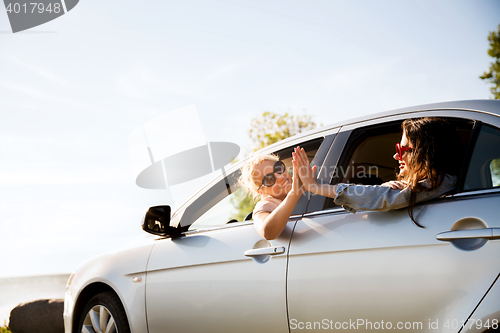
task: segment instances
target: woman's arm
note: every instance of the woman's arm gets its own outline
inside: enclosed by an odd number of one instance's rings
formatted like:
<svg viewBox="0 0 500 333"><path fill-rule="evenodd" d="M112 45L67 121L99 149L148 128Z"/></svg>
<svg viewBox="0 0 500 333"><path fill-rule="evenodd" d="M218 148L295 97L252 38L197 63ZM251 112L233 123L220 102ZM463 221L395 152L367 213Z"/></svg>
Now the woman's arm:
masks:
<svg viewBox="0 0 500 333"><path fill-rule="evenodd" d="M280 205L271 213L267 212L263 212L256 214L253 218L254 222L254 226L258 234L267 240L272 240L278 237L282 233L285 228L291 214L300 196L290 196L290 192Z"/></svg>
<svg viewBox="0 0 500 333"><path fill-rule="evenodd" d="M335 203L342 206L347 210L354 213L358 210L371 211L385 211L407 207L409 203L410 191L406 182L402 181L393 181L387 182L379 186L363 185L345 184L341 183L336 185L319 184L317 183L304 150L299 148L294 152L294 158L297 162L298 169L298 173L305 188L313 193L334 198ZM420 202L432 199L442 195L454 188L457 177L446 175L444 181L438 188L417 193L416 198L416 202Z"/></svg>
<svg viewBox="0 0 500 333"><path fill-rule="evenodd" d="M294 158L297 164L297 172L305 188L312 193L333 198L337 205L341 205L347 210L354 213L357 210L386 210L404 207L408 203L406 184L399 181L394 181L385 183L381 186L358 185L341 183L336 185L318 184L314 176L314 171L310 166L307 156L302 148L297 148L293 154Z"/></svg>
<svg viewBox="0 0 500 333"><path fill-rule="evenodd" d="M365 209L369 207L371 202L376 201L375 207L384 208L393 204L394 199L385 200L385 195L388 193L396 194L403 190L407 187L407 183L402 181L393 181L387 182L381 185L383 188L371 186L348 184L340 184L336 185L322 184L317 183L314 174L315 169L311 168L310 164L304 149L298 147L293 154L294 160L297 164L297 171L305 189L315 194L334 198L336 203L349 206L353 205L358 209L363 209L357 206L357 201ZM349 191L344 190L349 186L354 187ZM398 191L392 192L390 189ZM382 196L382 200L378 199ZM339 194L342 197L338 198Z"/></svg>
<svg viewBox="0 0 500 333"><path fill-rule="evenodd" d="M292 188L283 201L271 213L267 212L262 212L253 216L254 222L254 226L259 234L265 239L270 240L277 238L283 231L296 204L300 197L304 192L304 190L300 179L296 173L297 168L294 161Z"/></svg>
<svg viewBox="0 0 500 333"><path fill-rule="evenodd" d="M405 181L399 181L395 180L397 181L389 181L382 184L379 186L388 187L398 190L404 190L407 186L408 188L408 183Z"/></svg>

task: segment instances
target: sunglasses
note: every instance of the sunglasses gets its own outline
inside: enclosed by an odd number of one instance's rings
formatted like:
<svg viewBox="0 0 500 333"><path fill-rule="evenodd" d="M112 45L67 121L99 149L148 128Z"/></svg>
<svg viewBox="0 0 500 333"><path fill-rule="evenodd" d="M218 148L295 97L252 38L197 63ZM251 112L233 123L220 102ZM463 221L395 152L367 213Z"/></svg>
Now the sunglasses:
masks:
<svg viewBox="0 0 500 333"><path fill-rule="evenodd" d="M284 163L280 161L278 161L274 164L273 168L273 172L265 175L264 176L262 180L262 185L257 189L259 190L264 186L269 187L273 186L276 182L276 178L275 174L282 174L284 173L286 169Z"/></svg>
<svg viewBox="0 0 500 333"><path fill-rule="evenodd" d="M402 158L402 153L406 151L410 151L413 149L409 147L402 147L399 142L398 144L397 142L396 147L396 158L397 160L401 160Z"/></svg>

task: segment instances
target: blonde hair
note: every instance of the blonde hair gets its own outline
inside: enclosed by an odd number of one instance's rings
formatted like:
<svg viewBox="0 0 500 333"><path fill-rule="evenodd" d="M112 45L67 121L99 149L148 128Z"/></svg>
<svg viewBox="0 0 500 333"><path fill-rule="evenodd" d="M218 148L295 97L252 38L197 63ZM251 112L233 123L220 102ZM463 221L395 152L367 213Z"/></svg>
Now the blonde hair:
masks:
<svg viewBox="0 0 500 333"><path fill-rule="evenodd" d="M260 199L261 195L258 191L259 185L255 184L253 178L253 174L256 166L265 161L270 161L275 162L279 161L278 155L270 154L260 155L256 155L249 160L241 169L241 175L238 180L239 184L246 189L249 194L251 195L254 200Z"/></svg>

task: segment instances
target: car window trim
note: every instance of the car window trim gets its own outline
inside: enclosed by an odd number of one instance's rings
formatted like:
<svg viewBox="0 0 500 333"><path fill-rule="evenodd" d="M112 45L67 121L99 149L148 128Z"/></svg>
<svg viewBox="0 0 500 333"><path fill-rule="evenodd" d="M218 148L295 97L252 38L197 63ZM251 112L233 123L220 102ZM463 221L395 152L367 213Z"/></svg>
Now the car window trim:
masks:
<svg viewBox="0 0 500 333"><path fill-rule="evenodd" d="M493 187L495 188L484 189L480 189L466 190L459 193L445 195L446 198L452 198L456 197L459 198L471 196L478 196L487 194L491 194L500 193L500 187Z"/></svg>
<svg viewBox="0 0 500 333"><path fill-rule="evenodd" d="M342 127L339 127L336 133L333 133L329 135L324 137L324 139L316 155L312 161L311 164L319 167L318 175L321 175L321 171L331 153L332 148L338 135L340 132ZM314 205L316 201L312 195L307 201L305 208L302 213L303 214L307 213L312 203ZM305 193L302 195L305 196L309 194ZM320 205L323 207L323 204Z"/></svg>
<svg viewBox="0 0 500 333"><path fill-rule="evenodd" d="M325 157L322 162L321 167L318 172L318 182L330 184L332 183L333 175L325 178L321 178L323 168L327 168L327 172L326 176L328 176L328 168L336 168L339 162L339 159L346 145L347 141L351 134L353 130L342 131L343 127L340 127ZM316 195L312 195L305 210L305 214L313 213L308 210L313 206L314 212L325 209L324 208L328 202L328 200L334 200L327 197Z"/></svg>
<svg viewBox="0 0 500 333"><path fill-rule="evenodd" d="M188 235L201 233L219 230L244 226L251 225L253 225L254 221L252 220L248 220L250 221L240 221L227 224L210 227L191 230L186 231L182 233L183 237ZM288 221L288 223L294 222L294 223L302 218L302 214L291 215Z"/></svg>
<svg viewBox="0 0 500 333"><path fill-rule="evenodd" d="M481 131L482 127L482 122L477 120L473 120L474 124L472 130L463 160L463 163L461 167L461 171L459 176L457 180L456 188L454 192L458 193L462 193L464 191L464 187L467 174L468 173L471 160L477 140Z"/></svg>
<svg viewBox="0 0 500 333"><path fill-rule="evenodd" d="M337 206L339 207L334 207L323 210L312 212L307 213L302 216L304 218L316 217L317 216L329 214L340 214L349 213L341 207Z"/></svg>
<svg viewBox="0 0 500 333"><path fill-rule="evenodd" d="M254 221L239 221L241 222L237 222L221 225L210 227L191 230L186 231L182 233L184 236L206 232L224 229L239 227L243 226L252 225Z"/></svg>

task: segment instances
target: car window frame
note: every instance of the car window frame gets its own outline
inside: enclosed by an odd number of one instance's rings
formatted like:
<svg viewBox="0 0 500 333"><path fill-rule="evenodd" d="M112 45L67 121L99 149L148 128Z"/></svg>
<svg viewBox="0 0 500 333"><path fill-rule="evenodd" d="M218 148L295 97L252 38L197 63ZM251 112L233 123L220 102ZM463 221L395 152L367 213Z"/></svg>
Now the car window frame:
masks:
<svg viewBox="0 0 500 333"><path fill-rule="evenodd" d="M214 178L210 183L205 186L194 196L176 211L172 217L172 224L181 229L181 234L185 235L242 226L253 224L253 220L232 222L203 228L188 230L189 228L196 220L190 224L180 227L179 225L186 210L206 193L222 182L226 181L227 177L230 177L240 170L244 163L244 161L231 168L225 173ZM337 127L323 132L316 133L312 136L303 136L298 140L291 140L287 142L281 142L273 149L263 149L262 154L266 153L284 154L284 152L291 151L297 146L302 146L304 141L308 144L312 144L318 140L322 140L312 161L311 165L321 165L325 157L328 153L334 141L340 127ZM306 211L309 201L307 193L304 193L296 204L295 208L290 217L289 222L293 222L299 220Z"/></svg>
<svg viewBox="0 0 500 333"><path fill-rule="evenodd" d="M334 165L337 169L343 163L343 159L350 154L345 154L346 151L352 148L352 133L365 128L381 126L392 123L401 122L405 119L425 117L428 116L444 118L454 118L458 120L469 121L474 122L472 126L471 133L467 144L460 173L455 190L451 193L432 200L433 202L443 200L449 200L454 197L460 197L477 194L482 195L486 193L493 193L500 192L500 188L471 190L464 191L463 186L469 167L470 161L482 124L486 124L500 130L500 116L495 115L485 114L480 112L457 110L428 110L403 114L393 115L376 119L371 119L361 122L345 125L341 127L329 153L326 157L322 168ZM334 199L317 195L311 195L309 206L304 215L304 217L334 213L349 213L339 206L328 207L330 203ZM317 179L318 181L330 184L336 184L342 179L334 176L329 180L324 176ZM483 119L476 118L491 117L495 117L499 124L493 124ZM472 113L479 117L471 117Z"/></svg>
<svg viewBox="0 0 500 333"><path fill-rule="evenodd" d="M481 133L484 126L488 126L499 131L500 133L500 122L498 125L487 122L481 121L476 121L467 149L464 162L466 164L462 166L462 171L459 179L457 182L457 193L447 196L450 197L464 197L476 195L484 195L490 193L496 193L500 192L500 187L485 188L469 189L464 189L465 183L470 166L470 161L473 155L479 136Z"/></svg>

